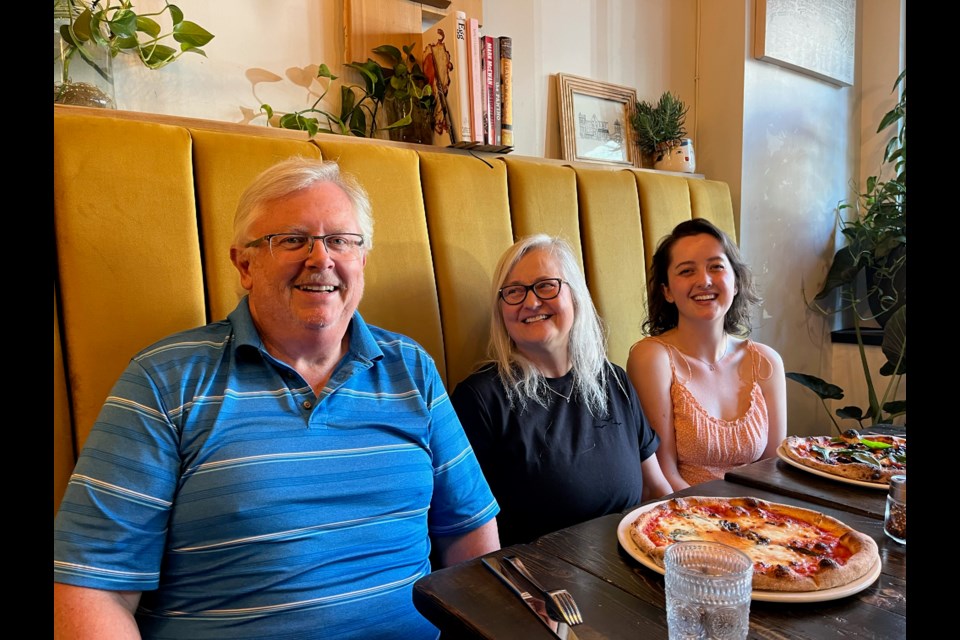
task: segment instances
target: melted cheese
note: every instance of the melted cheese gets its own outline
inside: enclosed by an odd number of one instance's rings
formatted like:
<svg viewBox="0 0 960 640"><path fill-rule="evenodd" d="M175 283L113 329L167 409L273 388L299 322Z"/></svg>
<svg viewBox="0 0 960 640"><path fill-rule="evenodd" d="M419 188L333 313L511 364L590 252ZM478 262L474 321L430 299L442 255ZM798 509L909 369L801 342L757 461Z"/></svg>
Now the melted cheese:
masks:
<svg viewBox="0 0 960 640"><path fill-rule="evenodd" d="M729 508L698 506L677 511L664 508L661 515L649 522L643 533L658 546L666 546L674 542L689 540L705 540L723 543L741 550L755 562L755 570L764 572L779 565L804 575L817 571L822 558L828 558L843 565L850 554L836 536L812 524L757 508L733 507Z"/></svg>

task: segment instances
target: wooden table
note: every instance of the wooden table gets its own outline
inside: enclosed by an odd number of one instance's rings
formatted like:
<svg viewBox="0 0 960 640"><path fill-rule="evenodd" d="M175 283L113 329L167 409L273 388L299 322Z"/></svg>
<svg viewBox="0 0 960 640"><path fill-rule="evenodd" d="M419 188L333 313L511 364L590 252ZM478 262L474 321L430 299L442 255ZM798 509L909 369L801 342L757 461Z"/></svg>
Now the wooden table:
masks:
<svg viewBox="0 0 960 640"><path fill-rule="evenodd" d="M780 639L791 638L900 639L906 636L906 550L882 532L882 520L865 509L858 509L855 494L832 498L827 488L818 499L832 502L828 505L798 497L805 489L790 482L794 469L765 461L756 464L761 471L775 474L770 484L779 491L740 484L727 479L709 482L671 495L739 496L746 495L823 511L877 540L882 563L881 574L873 584L856 594L826 602L752 602L749 638ZM531 544L515 545L490 555L518 555L551 588L566 588L574 595L586 622L573 628L579 640L594 638L667 638L663 577L635 560L617 543L617 526L624 514L612 514L545 535ZM521 638L525 640L556 637L476 559L423 577L414 585L414 602L420 612L441 629L443 638ZM883 493L872 489L858 489L866 502Z"/></svg>
<svg viewBox="0 0 960 640"><path fill-rule="evenodd" d="M726 472L725 480L752 488L763 489L784 496L799 498L812 503L882 520L885 514L886 497L888 492L886 488L863 487L816 475L796 468L784 461L777 458L772 458Z"/></svg>

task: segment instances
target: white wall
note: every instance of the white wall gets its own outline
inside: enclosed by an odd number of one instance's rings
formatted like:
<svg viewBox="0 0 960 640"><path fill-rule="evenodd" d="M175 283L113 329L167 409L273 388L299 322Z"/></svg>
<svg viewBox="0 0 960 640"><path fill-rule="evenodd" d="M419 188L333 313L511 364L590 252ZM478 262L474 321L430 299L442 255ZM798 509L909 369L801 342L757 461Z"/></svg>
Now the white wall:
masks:
<svg viewBox="0 0 960 640"><path fill-rule="evenodd" d="M861 4L856 88L843 88L752 58L754 0L484 0L484 28L491 33L513 36L515 154L559 159L560 151L555 73L564 72L636 88L640 99L655 101L664 90L672 90L691 106L686 125L696 147L699 173L730 184L743 254L753 268L765 300L753 337L779 350L788 369L820 376L847 388L857 380L850 366L836 365L828 333L835 325L805 310L800 287L811 291L821 282L838 241L834 221L836 203L849 197L850 178L874 173L878 143L870 136L890 103L890 89L899 65L904 0L870 0ZM342 0L177 0L184 14L217 36L206 48L207 57L187 56L163 70L149 71L127 59L116 66L117 108L266 125L258 107L263 101L284 112L312 105L320 87L314 80L316 65L325 61L336 73L343 65ZM824 433L826 416L813 394L788 381L790 433ZM137 0L138 10L163 7L162 0Z"/></svg>

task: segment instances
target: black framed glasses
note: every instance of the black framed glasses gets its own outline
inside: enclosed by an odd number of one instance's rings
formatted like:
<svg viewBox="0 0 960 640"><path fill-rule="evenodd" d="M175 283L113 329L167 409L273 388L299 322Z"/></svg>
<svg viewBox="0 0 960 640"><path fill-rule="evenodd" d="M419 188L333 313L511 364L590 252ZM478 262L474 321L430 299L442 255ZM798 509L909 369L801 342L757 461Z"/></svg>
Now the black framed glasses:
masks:
<svg viewBox="0 0 960 640"><path fill-rule="evenodd" d="M517 305L522 304L525 300L529 291L533 291L535 296L541 300L548 300L556 298L560 293L564 281L559 278L545 278L528 285L515 284L502 287L498 290L499 297L506 303L510 305Z"/></svg>
<svg viewBox="0 0 960 640"><path fill-rule="evenodd" d="M267 242L271 255L277 260L283 262L294 262L306 260L313 250L316 241L320 241L331 258L342 260L355 260L360 258L363 254L364 237L360 234L350 233L342 233L323 235L314 235L294 233L277 233L263 236L247 243L245 247L255 247Z"/></svg>

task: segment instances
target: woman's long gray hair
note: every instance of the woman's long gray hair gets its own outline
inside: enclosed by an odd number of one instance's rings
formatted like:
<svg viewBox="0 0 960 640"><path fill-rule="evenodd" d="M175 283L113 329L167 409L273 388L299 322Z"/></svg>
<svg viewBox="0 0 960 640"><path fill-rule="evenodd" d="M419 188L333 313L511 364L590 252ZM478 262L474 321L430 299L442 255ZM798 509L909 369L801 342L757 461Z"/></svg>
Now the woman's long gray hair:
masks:
<svg viewBox="0 0 960 640"><path fill-rule="evenodd" d="M568 243L562 239L541 234L521 238L502 255L496 267L490 296L493 302L488 350L489 362L496 364L511 406L519 404L521 412L529 399L547 407L552 395L541 371L521 353L507 332L500 306L499 292L511 271L524 256L535 250L546 251L558 261L561 271L559 275L570 290L574 309L574 318L569 339L569 352L573 376L573 396L579 399L594 416L605 417L608 409L607 380L612 368L606 357L606 341L602 323L590 296L585 279Z"/></svg>

